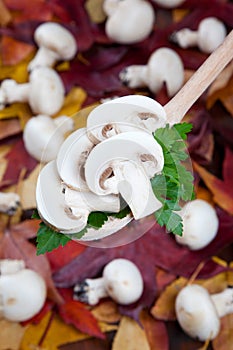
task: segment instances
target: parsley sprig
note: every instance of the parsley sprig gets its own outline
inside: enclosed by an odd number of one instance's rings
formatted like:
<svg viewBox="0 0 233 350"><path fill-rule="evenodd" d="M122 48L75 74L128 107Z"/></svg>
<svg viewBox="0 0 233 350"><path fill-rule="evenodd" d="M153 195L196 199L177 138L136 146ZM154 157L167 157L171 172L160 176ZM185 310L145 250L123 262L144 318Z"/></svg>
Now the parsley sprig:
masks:
<svg viewBox="0 0 233 350"><path fill-rule="evenodd" d="M180 203L182 201L188 201L192 199L194 195L193 186L193 177L190 171L187 170L184 162L188 159L187 146L185 142L187 138L187 133L191 131L193 125L185 122L173 125L171 128L168 124L165 128L160 128L154 132L154 138L162 147L164 158L164 167L161 174L155 176L151 181L152 187L155 195L162 203L162 207L154 214L157 221L160 226L165 226L168 232L171 232L175 234L182 235L183 229L182 218L175 212L181 210Z"/></svg>

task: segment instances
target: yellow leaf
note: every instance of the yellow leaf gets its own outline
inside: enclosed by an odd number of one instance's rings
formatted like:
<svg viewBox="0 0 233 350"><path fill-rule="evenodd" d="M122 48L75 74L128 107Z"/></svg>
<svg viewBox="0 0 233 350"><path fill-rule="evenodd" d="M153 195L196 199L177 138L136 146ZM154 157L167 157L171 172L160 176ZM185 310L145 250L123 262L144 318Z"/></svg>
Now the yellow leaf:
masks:
<svg viewBox="0 0 233 350"><path fill-rule="evenodd" d="M41 169L41 165L39 164L38 164L26 179L22 181L19 187L18 191L19 197L20 195L22 209L25 210L36 208L36 199L35 195L36 189L36 185L38 176Z"/></svg>
<svg viewBox="0 0 233 350"><path fill-rule="evenodd" d="M0 110L0 120L4 119L19 118L20 122L21 128L24 128L25 125L32 115L32 113L28 105L24 103L15 103L7 107L2 110Z"/></svg>
<svg viewBox="0 0 233 350"><path fill-rule="evenodd" d="M100 321L108 323L114 323L119 322L119 321L121 317L120 313L118 312L118 308L116 304L112 301L106 301L102 303L101 303L92 309L92 313L97 320Z"/></svg>
<svg viewBox="0 0 233 350"><path fill-rule="evenodd" d="M60 345L68 343L77 341L88 338L87 335L80 332L71 325L68 325L63 322L60 317L56 316L52 319L47 333L42 344L39 344L41 339L45 331L48 324L49 320L51 320L51 312L48 312L39 324L36 325L32 324L29 325L26 330L21 344L20 350L30 350L35 349L38 344L42 348L46 350L57 350Z"/></svg>
<svg viewBox="0 0 233 350"><path fill-rule="evenodd" d="M0 350L18 350L25 331L25 327L22 327L19 323L13 322L8 321L4 319L0 319Z"/></svg>
<svg viewBox="0 0 233 350"><path fill-rule="evenodd" d="M150 347L144 330L139 326L137 322L132 319L128 317L123 317L120 323L119 328L113 342L112 350L150 350Z"/></svg>
<svg viewBox="0 0 233 350"><path fill-rule="evenodd" d="M104 22L107 16L103 9L103 6L104 0L87 0L85 4L85 7L92 22L95 23L100 23Z"/></svg>
<svg viewBox="0 0 233 350"><path fill-rule="evenodd" d="M71 90L67 95L65 98L65 100L63 106L58 113L54 117L62 115L72 116L76 114L80 109L87 96L86 92L81 88L77 87L75 87L71 89Z"/></svg>
<svg viewBox="0 0 233 350"><path fill-rule="evenodd" d="M175 22L179 22L184 19L184 18L189 12L189 10L185 9L176 9L172 11L172 15L174 23Z"/></svg>

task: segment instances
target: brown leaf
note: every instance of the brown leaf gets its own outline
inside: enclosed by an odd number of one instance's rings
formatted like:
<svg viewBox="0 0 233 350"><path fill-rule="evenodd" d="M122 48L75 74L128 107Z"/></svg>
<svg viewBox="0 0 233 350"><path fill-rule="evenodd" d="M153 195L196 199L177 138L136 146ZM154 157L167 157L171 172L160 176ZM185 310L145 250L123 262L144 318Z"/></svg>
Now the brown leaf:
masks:
<svg viewBox="0 0 233 350"><path fill-rule="evenodd" d="M7 7L6 6L3 0L0 0L0 26L5 26L9 24L11 22L12 18L11 14Z"/></svg>
<svg viewBox="0 0 233 350"><path fill-rule="evenodd" d="M103 6L104 0L87 0L85 3L85 7L92 22L95 23L100 23L104 22L107 16L103 9Z"/></svg>
<svg viewBox="0 0 233 350"><path fill-rule="evenodd" d="M12 119L10 120L0 120L0 140L1 140L10 136L16 135L22 131L19 120L17 119Z"/></svg>
<svg viewBox="0 0 233 350"><path fill-rule="evenodd" d="M128 317L124 316L121 321L116 335L113 342L112 350L121 350L125 349L130 350L150 350L150 347L146 337L145 331L141 328L137 322L132 319Z"/></svg>
<svg viewBox="0 0 233 350"><path fill-rule="evenodd" d="M220 331L216 338L212 341L212 345L214 350L233 350L233 314L231 314L221 318L221 326Z"/></svg>
<svg viewBox="0 0 233 350"><path fill-rule="evenodd" d="M161 321L155 320L148 312L148 311L143 310L140 316L140 320L144 329L146 333L147 339L149 343L150 347L150 349L159 349L168 350L169 348L169 341L167 329L165 323Z"/></svg>
<svg viewBox="0 0 233 350"><path fill-rule="evenodd" d="M112 301L107 300L107 301L102 302L91 310L92 313L97 320L102 322L111 323L116 323L120 321L121 316L119 312L118 313L118 308L116 303Z"/></svg>
<svg viewBox="0 0 233 350"><path fill-rule="evenodd" d="M20 344L24 335L25 329L25 327L22 327L19 323L13 322L8 321L4 319L0 319L0 330L1 328L0 335L0 350L19 350Z"/></svg>
<svg viewBox="0 0 233 350"><path fill-rule="evenodd" d="M31 45L26 43L20 42L12 38L7 36L3 36L1 40L1 55L2 61L4 65L14 65L18 63L25 58L34 51L34 47Z"/></svg>

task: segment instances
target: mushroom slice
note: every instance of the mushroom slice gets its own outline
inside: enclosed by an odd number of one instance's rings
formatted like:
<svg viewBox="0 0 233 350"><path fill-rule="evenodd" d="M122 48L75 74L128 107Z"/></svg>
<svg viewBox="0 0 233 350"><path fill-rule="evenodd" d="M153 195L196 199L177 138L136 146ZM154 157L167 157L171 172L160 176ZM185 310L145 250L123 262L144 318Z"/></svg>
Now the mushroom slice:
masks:
<svg viewBox="0 0 233 350"><path fill-rule="evenodd" d="M130 95L128 96L120 97L104 103L92 110L87 119L87 132L100 142L114 135L124 132L139 130L151 132L161 127L164 127L166 123L166 116L164 108L157 102L149 97L136 95Z"/></svg>
<svg viewBox="0 0 233 350"><path fill-rule="evenodd" d="M69 135L66 139L61 146L58 153L57 158L57 167L59 175L64 182L70 187L77 190L89 190L86 184L84 176L84 164L88 155L90 151L94 145L89 139L86 132L86 128L81 128Z"/></svg>
<svg viewBox="0 0 233 350"><path fill-rule="evenodd" d="M87 184L91 191L99 195L104 195L114 193L120 193L132 210L135 220L149 215L159 209L162 205L160 201L154 196L150 182L150 178L162 170L164 163L162 148L155 140L152 135L145 132L138 131L134 132L123 133L115 136L102 142L93 148L86 161L85 168L85 176Z"/></svg>
<svg viewBox="0 0 233 350"><path fill-rule="evenodd" d="M120 209L120 201L118 197L114 195L99 197L93 193L89 192L80 192L67 189L62 183L57 172L55 160L45 166L40 173L38 179L36 191L36 197L38 210L43 220L50 225L62 233L71 234L81 231L87 224L88 215L92 211L100 211L104 210L114 212L118 212Z"/></svg>

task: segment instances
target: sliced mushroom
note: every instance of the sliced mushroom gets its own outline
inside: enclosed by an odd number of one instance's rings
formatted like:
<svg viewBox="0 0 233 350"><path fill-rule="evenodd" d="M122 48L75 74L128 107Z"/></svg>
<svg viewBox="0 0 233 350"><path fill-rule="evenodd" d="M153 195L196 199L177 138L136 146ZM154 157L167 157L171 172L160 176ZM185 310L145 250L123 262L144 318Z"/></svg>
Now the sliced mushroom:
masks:
<svg viewBox="0 0 233 350"><path fill-rule="evenodd" d="M157 93L162 87L165 82L168 95L170 97L174 96L182 86L184 81L184 69L182 61L178 54L173 50L169 48L163 47L154 52L150 57L146 65L133 65L125 68L120 72L119 76L123 83L131 88L144 87L148 87L152 92Z"/></svg>
<svg viewBox="0 0 233 350"><path fill-rule="evenodd" d="M65 184L74 189L83 191L88 190L84 176L84 164L89 153L94 145L89 139L86 132L86 128L81 128L76 131L72 133L66 139L61 146L58 153L56 162L59 175Z"/></svg>
<svg viewBox="0 0 233 350"><path fill-rule="evenodd" d="M40 66L45 66L52 67L56 61L63 60L68 60L72 59L75 55L77 51L77 44L75 39L73 35L64 27L58 23L52 22L42 23L35 31L34 36L35 41L39 47L39 49L34 58L28 65L28 70L31 71L36 68Z"/></svg>
<svg viewBox="0 0 233 350"><path fill-rule="evenodd" d="M36 190L36 198L38 211L42 219L56 230L66 234L76 233L82 230L87 224L88 214L93 210L97 211L105 209L108 211L114 211L118 212L120 209L120 202L118 197L113 195L101 197L97 197L94 193L88 192L80 192L80 196L76 196L72 195L72 205L76 207L75 217L69 207L64 194L65 187L58 175L55 161L52 161L45 166L41 171L38 178ZM76 198L81 201L76 204L74 200ZM78 216L77 211L79 207L80 215Z"/></svg>
<svg viewBox="0 0 233 350"><path fill-rule="evenodd" d="M141 131L118 134L102 142L93 148L88 157L85 164L85 176L87 184L91 191L100 196L115 193L120 193L130 207L135 219L138 219L149 215L159 209L163 205L157 199L154 194L149 179L162 170L164 163L162 148L155 140L152 135Z"/></svg>
<svg viewBox="0 0 233 350"><path fill-rule="evenodd" d="M142 130L150 132L150 133L161 127L164 127L166 123L166 115L163 107L157 102L149 97L138 95L130 95L128 96L120 97L104 103L94 108L88 116L87 121L87 132L92 135L93 138L100 142L112 136L120 133L138 130Z"/></svg>

